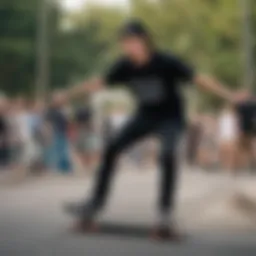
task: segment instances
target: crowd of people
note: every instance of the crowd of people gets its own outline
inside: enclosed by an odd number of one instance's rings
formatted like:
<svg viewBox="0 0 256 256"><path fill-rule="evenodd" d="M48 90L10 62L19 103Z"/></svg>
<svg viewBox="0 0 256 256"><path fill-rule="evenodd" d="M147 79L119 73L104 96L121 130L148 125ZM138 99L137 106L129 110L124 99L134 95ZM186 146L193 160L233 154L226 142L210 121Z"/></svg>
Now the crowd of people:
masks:
<svg viewBox="0 0 256 256"><path fill-rule="evenodd" d="M84 162L87 161L89 166L94 159L94 154L98 151L97 146L97 139L92 122L91 114L88 108L77 108L71 113L69 105L66 101L63 93L59 92L53 95L52 100L48 107L43 101L35 101L27 100L21 97L10 99L1 96L0 103L0 167L4 170L12 170L20 173L37 172L41 172L46 170L57 171L64 173L71 173L74 169L73 158L73 147L77 151L78 161Z"/></svg>
<svg viewBox="0 0 256 256"><path fill-rule="evenodd" d="M25 176L31 173L43 173L47 171L66 173L71 173L78 169L84 172L94 170L99 161L102 145L125 124L129 117L127 110L121 106L113 109L106 114L101 128L96 125L94 113L89 105L72 106L66 102L61 93L55 93L52 99L52 103L48 108L44 102L27 100L21 97L13 99L1 97L0 102L0 170L9 170ZM221 170L234 173L241 169L253 170L256 152L253 138L245 138L242 134L239 123L238 112L229 105L216 113L196 113L190 120L185 138L185 153L183 158L190 167L211 171ZM134 146L125 156L126 163L130 163L137 167L146 169L153 164L157 154L157 143L152 137Z"/></svg>
<svg viewBox="0 0 256 256"><path fill-rule="evenodd" d="M251 128L247 131L246 123L243 119L251 120L245 116L243 112L243 107L236 107L228 105L216 113L200 113L191 120L188 133L187 146L187 158L190 165L198 167L204 170L222 170L229 173L237 174L243 170L249 172L253 172L255 168L256 151L255 144L256 142L254 132ZM247 110L248 114L251 111Z"/></svg>
<svg viewBox="0 0 256 256"><path fill-rule="evenodd" d="M46 102L26 99L22 97L10 98L3 96L0 97L0 170L5 171L11 171L15 172L19 175L25 176L32 173L39 174L47 172L59 172L65 174L76 172L78 169L84 173L92 171L98 163L102 147L108 140L112 136L122 127L129 118L129 114L124 107L116 107L107 113L100 124L96 122L96 113L88 102L76 105L68 101L64 92L55 92L52 97L51 101L47 106ZM144 161L142 150L143 146L138 146L128 153L129 158L137 165Z"/></svg>

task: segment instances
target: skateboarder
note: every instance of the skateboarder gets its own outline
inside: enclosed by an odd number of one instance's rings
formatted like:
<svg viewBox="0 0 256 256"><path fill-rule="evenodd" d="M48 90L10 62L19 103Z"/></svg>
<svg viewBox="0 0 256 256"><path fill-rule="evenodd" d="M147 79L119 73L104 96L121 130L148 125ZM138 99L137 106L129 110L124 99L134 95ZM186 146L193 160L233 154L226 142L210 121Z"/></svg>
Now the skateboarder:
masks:
<svg viewBox="0 0 256 256"><path fill-rule="evenodd" d="M84 89L90 92L96 91L102 88L106 85L124 84L131 90L138 102L138 107L136 112L133 117L113 139L108 145L104 151L94 187L91 194L90 198L81 203L68 205L65 210L77 217L78 221L77 228L80 230L85 230L91 227L94 222L106 203L115 169L116 160L123 150L145 137L152 134L158 137L161 143L161 150L159 156L159 170L161 177L159 187L158 212L158 219L156 222L155 234L161 236L165 235L175 239L178 238L174 223L175 194L176 188L177 166L177 151L180 139L185 126L185 119L183 110L185 102L182 98L180 90L184 84L195 84L204 89L217 95L232 103L236 98L232 92L218 82L206 76L198 74L197 72L174 55L159 50L155 45L152 38L143 24L138 21L131 21L123 26L119 33L119 41L122 52L122 56L111 66L108 73L102 78L84 83Z"/></svg>

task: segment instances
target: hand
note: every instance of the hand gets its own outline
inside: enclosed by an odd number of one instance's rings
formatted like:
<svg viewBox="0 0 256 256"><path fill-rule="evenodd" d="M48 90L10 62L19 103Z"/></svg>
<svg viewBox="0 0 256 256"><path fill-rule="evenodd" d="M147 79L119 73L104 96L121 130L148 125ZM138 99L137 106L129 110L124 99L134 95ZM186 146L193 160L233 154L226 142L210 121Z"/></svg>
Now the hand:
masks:
<svg viewBox="0 0 256 256"><path fill-rule="evenodd" d="M232 98L232 102L235 104L239 104L244 102L250 99L251 98L251 94L250 96L249 92L245 91L239 91L241 92L234 93L233 97Z"/></svg>

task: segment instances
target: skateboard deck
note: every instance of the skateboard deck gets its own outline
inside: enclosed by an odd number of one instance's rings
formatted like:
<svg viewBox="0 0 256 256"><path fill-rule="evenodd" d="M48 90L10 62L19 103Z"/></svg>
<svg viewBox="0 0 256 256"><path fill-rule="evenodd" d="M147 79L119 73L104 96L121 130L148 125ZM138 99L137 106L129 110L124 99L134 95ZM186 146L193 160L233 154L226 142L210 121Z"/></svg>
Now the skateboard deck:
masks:
<svg viewBox="0 0 256 256"><path fill-rule="evenodd" d="M91 224L93 225L89 226L80 232L81 233L88 235L99 236L111 236L127 238L141 238L139 239L150 238L157 240L179 242L183 241L185 239L185 235L181 234L179 239L167 236L160 236L153 231L152 227L149 227L145 225L136 225L124 224L110 223L102 222L104 223Z"/></svg>

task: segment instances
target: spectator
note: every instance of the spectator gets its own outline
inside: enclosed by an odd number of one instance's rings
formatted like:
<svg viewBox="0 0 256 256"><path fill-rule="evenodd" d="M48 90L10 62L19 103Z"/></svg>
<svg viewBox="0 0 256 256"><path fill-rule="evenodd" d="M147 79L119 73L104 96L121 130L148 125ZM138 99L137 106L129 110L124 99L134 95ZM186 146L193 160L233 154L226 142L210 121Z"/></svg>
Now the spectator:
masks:
<svg viewBox="0 0 256 256"><path fill-rule="evenodd" d="M31 112L31 126L34 145L35 151L35 158L33 164L35 171L41 171L43 170L45 166L44 159L44 148L46 144L47 139L44 133L44 123L43 116L44 106L43 102L39 101L37 101L33 104Z"/></svg>
<svg viewBox="0 0 256 256"><path fill-rule="evenodd" d="M201 142L203 129L201 121L201 116L199 115L197 115L193 117L189 125L188 129L186 145L186 154L187 162L189 166L193 167L197 165L197 159L200 143Z"/></svg>
<svg viewBox="0 0 256 256"><path fill-rule="evenodd" d="M237 118L233 108L230 106L226 106L223 110L220 116L219 121L219 135L220 151L219 149L220 157L220 161L222 166L226 170L232 172L234 172L236 168L237 164L236 158L237 154L238 129L238 127Z"/></svg>
<svg viewBox="0 0 256 256"><path fill-rule="evenodd" d="M7 109L7 102L5 98L1 96L0 101L0 170L4 168L7 168L10 163L10 145L9 141L10 137L8 124L7 115L6 117Z"/></svg>
<svg viewBox="0 0 256 256"><path fill-rule="evenodd" d="M256 134L256 127L255 123L256 117L256 102L255 98L251 97L249 92L245 91L241 95L242 99L242 103L238 104L237 108L237 112L239 124L240 134L239 139L239 143L240 159L241 167L249 167L250 170L255 170L254 145Z"/></svg>
<svg viewBox="0 0 256 256"><path fill-rule="evenodd" d="M52 101L50 106L46 113L47 132L49 137L49 131L51 134L51 141L49 146L47 150L46 159L48 167L52 169L59 170L63 173L68 173L72 170L70 156L70 151L68 137L68 133L69 123L67 115L65 111L66 109L67 99L65 93L61 91L53 93Z"/></svg>
<svg viewBox="0 0 256 256"><path fill-rule="evenodd" d="M12 125L13 127L12 132L16 138L13 146L13 152L14 160L18 168L19 172L18 176L22 177L27 174L27 173L35 155L35 152L33 140L33 136L31 126L31 111L29 107L28 103L25 99L20 97L20 98L16 99L12 117Z"/></svg>
<svg viewBox="0 0 256 256"><path fill-rule="evenodd" d="M79 157L83 165L84 166L90 170L92 170L96 163L98 158L99 150L99 137L96 132L95 129L92 110L88 107L79 108L76 114L77 134L76 142L77 150L79 154Z"/></svg>
<svg viewBox="0 0 256 256"><path fill-rule="evenodd" d="M201 128L203 129L202 136L200 140L200 144L198 154L198 162L199 166L206 170L211 170L216 167L217 161L218 161L217 150L217 146L216 139L217 135L216 128L216 121L214 117L214 116L208 114L201 117L203 127Z"/></svg>

